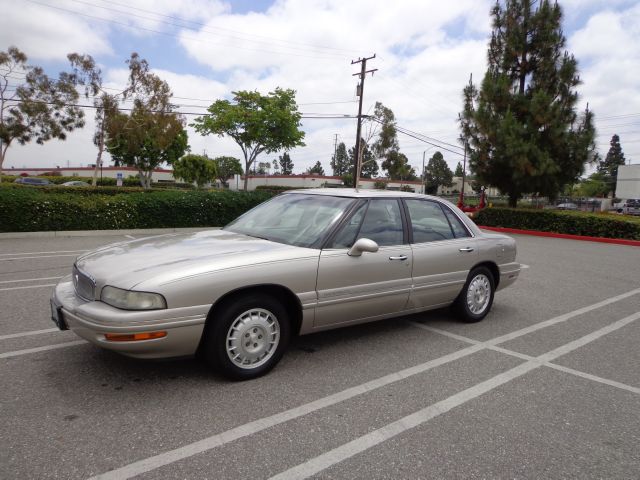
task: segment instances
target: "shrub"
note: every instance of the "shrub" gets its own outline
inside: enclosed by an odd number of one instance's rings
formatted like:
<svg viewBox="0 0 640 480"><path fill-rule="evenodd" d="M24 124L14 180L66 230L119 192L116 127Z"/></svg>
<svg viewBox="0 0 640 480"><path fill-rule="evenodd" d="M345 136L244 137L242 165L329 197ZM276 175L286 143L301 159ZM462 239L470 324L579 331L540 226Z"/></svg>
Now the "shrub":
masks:
<svg viewBox="0 0 640 480"><path fill-rule="evenodd" d="M23 188L15 186L0 189L0 232L121 229L222 226L273 195L267 192L190 191L166 190L139 191L124 193L118 188L112 195L93 193L102 189L68 189L47 192L39 188Z"/></svg>
<svg viewBox="0 0 640 480"><path fill-rule="evenodd" d="M634 240L640 240L640 223L620 217L607 214L599 214L579 212L544 210L516 209L508 208L487 208L479 212L475 220L478 225L511 228L596 237L629 239Z"/></svg>
<svg viewBox="0 0 640 480"><path fill-rule="evenodd" d="M374 182L374 189L385 190L387 187L387 182L380 180L378 180Z"/></svg>

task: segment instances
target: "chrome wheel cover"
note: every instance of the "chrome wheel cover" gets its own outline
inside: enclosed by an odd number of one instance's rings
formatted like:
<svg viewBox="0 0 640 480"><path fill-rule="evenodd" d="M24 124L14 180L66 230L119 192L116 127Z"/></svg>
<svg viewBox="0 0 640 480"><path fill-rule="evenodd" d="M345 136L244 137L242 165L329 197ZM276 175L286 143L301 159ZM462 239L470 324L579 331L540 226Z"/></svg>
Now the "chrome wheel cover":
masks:
<svg viewBox="0 0 640 480"><path fill-rule="evenodd" d="M268 310L257 308L245 311L232 322L226 337L226 351L229 358L235 366L245 369L254 369L264 364L274 355L280 340L280 325L275 315Z"/></svg>
<svg viewBox="0 0 640 480"><path fill-rule="evenodd" d="M491 284L488 277L483 274L475 275L468 286L466 299L469 310L476 315L482 314L488 307L491 296Z"/></svg>

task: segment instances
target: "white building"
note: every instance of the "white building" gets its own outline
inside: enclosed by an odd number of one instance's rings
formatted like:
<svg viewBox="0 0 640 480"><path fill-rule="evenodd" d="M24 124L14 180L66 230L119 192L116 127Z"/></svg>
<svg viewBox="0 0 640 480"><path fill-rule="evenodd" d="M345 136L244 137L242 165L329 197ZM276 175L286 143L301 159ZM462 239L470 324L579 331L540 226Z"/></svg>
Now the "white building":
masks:
<svg viewBox="0 0 640 480"><path fill-rule="evenodd" d="M616 197L621 199L640 198L640 164L636 164L632 165L618 166L616 190Z"/></svg>
<svg viewBox="0 0 640 480"><path fill-rule="evenodd" d="M341 177L333 176L322 176L316 175L303 174L299 175L249 175L247 189L251 192L259 186L288 187L292 189L303 188L336 187L342 187L343 183ZM361 178L359 181L359 188L364 189L374 189L376 182L385 182L387 190L399 190L404 187L410 188L416 193L423 193L423 184L419 181L393 181L383 178L375 179ZM230 190L243 190L244 186L244 176L237 175L228 181Z"/></svg>

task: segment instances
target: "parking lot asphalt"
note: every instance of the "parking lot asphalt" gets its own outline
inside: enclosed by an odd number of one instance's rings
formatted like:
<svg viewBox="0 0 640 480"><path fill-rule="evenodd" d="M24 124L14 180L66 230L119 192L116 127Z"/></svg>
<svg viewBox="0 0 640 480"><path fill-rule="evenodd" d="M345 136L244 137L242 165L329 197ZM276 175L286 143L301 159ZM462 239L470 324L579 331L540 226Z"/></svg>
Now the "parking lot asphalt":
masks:
<svg viewBox="0 0 640 480"><path fill-rule="evenodd" d="M48 299L56 280L69 272L76 254L127 238L104 237L0 239L0 478L146 478L252 478L638 478L640 462L640 248L518 235L518 260L526 266L515 285L497 293L492 313L480 324L460 324L446 309L296 338L280 364L268 376L237 384L223 379L193 359L149 362L129 359L87 344L70 332L56 331L50 319Z"/></svg>

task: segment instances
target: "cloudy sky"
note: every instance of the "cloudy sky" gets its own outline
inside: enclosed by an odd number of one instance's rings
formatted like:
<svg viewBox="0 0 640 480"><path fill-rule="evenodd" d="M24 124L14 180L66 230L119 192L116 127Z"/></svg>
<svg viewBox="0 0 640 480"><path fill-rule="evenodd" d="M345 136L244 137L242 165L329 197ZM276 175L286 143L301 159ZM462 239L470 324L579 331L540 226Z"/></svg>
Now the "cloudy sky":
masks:
<svg viewBox="0 0 640 480"><path fill-rule="evenodd" d="M458 134L456 119L461 107L461 92L471 73L480 80L485 72L487 40L490 32L489 12L494 0L457 0L450 2L426 0L275 0L179 0L0 0L0 51L14 44L28 55L31 64L43 66L50 75L67 68L66 55L70 52L89 53L101 64L107 88L121 89L126 81L125 61L133 50L148 60L154 72L169 83L182 112L191 120L217 98L229 98L234 90L258 90L265 93L277 87L296 89L300 111L308 117L357 114L355 66L351 60L376 54L366 67L379 69L366 80L363 112L369 112L377 100L394 110L399 126L454 145ZM561 0L569 51L577 57L583 82L579 89L581 110L588 104L596 116L598 150L605 155L612 135L618 133L627 159L640 164L640 2L620 0ZM87 109L87 127L71 134L66 142L51 141L43 145L11 146L4 167L80 166L95 162L96 151L91 140L94 131L93 112ZM304 118L307 146L290 152L297 174L320 161L328 174L336 136L349 147L355 143L356 120ZM202 137L189 128L189 143L194 153L241 156L239 148L229 140L212 136ZM438 149L402 134L399 145L419 173L424 151L428 158ZM452 169L462 156L442 151ZM272 161L278 154L262 155L259 161Z"/></svg>

